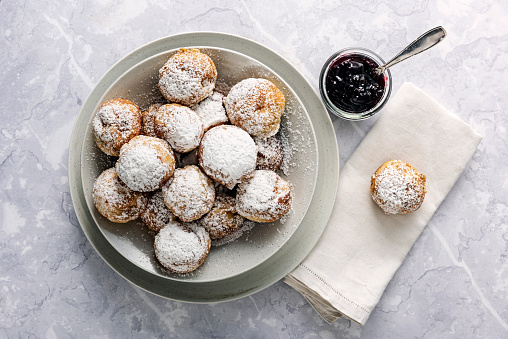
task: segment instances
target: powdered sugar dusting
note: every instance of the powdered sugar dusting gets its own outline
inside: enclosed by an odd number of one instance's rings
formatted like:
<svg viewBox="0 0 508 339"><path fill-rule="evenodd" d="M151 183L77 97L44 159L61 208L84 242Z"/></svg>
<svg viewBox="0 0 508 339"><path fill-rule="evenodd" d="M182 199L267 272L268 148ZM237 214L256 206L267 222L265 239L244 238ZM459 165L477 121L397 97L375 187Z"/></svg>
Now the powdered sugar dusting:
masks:
<svg viewBox="0 0 508 339"><path fill-rule="evenodd" d="M110 155L118 156L121 146L135 136L141 134L141 115L139 107L129 100L123 99L113 99L102 104L93 119L92 126L95 139L100 149Z"/></svg>
<svg viewBox="0 0 508 339"><path fill-rule="evenodd" d="M143 134L153 137L158 137L156 133L155 126L155 119L158 108L163 104L154 104L149 106L147 110L142 112L142 126Z"/></svg>
<svg viewBox="0 0 508 339"><path fill-rule="evenodd" d="M216 82L216 85L214 91L219 93L223 95L223 96L227 96L227 95L233 86L234 84L229 83L224 80L226 79L218 78Z"/></svg>
<svg viewBox="0 0 508 339"><path fill-rule="evenodd" d="M177 273L187 273L198 268L207 256L210 248L210 239L205 229L195 224L183 224L176 222L170 222L160 230L155 239L154 247L156 256L160 263L166 268Z"/></svg>
<svg viewBox="0 0 508 339"><path fill-rule="evenodd" d="M289 175L295 169L305 166L304 171L315 171L315 163L310 161L298 161L297 159L306 158L313 145L312 141L309 134L304 132L309 128L308 121L300 105L292 99L289 99L286 106L286 112L282 117L281 128L278 134L281 145L283 156L282 162L280 168L285 175Z"/></svg>
<svg viewBox="0 0 508 339"><path fill-rule="evenodd" d="M281 165L283 158L281 144L277 135L266 139L258 138L253 138L258 148L257 164L256 167L257 169L270 170L274 171L278 170Z"/></svg>
<svg viewBox="0 0 508 339"><path fill-rule="evenodd" d="M291 191L288 183L278 176L275 172L266 170L256 170L251 178L241 183L238 188L236 197L237 203L237 209L240 214L251 220L264 222L265 221L273 221L279 218L288 211L291 206Z"/></svg>
<svg viewBox="0 0 508 339"><path fill-rule="evenodd" d="M123 146L120 153L120 157L116 164L116 169L119 177L129 188L135 191L146 192L153 191L161 187L164 182L173 173L175 164L172 151L167 143L163 140L145 136L138 136L133 139Z"/></svg>
<svg viewBox="0 0 508 339"><path fill-rule="evenodd" d="M150 230L157 232L168 223L176 220L176 217L171 211L164 203L163 194L160 189L152 194L148 200L147 207L141 215L141 220L148 226Z"/></svg>
<svg viewBox="0 0 508 339"><path fill-rule="evenodd" d="M254 141L248 133L237 127L233 126L218 126L208 131L205 135L200 146L198 154L199 155L200 165L208 175L231 189L245 177L252 173L255 168L257 157L257 147Z"/></svg>
<svg viewBox="0 0 508 339"><path fill-rule="evenodd" d="M374 184L374 191L371 196L386 214L405 214L414 211L419 208L423 201L424 196L426 192L425 183L425 176L420 175L414 168L401 161L391 161L378 171L371 177Z"/></svg>
<svg viewBox="0 0 508 339"><path fill-rule="evenodd" d="M274 195L274 191L277 180L275 173L268 172L264 175L260 172L255 172L254 176L250 179L248 184L246 183L242 185L242 193L238 195L238 200L241 205L243 205L243 208L257 211L272 208L272 204Z"/></svg>
<svg viewBox="0 0 508 339"><path fill-rule="evenodd" d="M266 79L250 78L241 81L232 88L225 99L225 106L228 116L232 123L244 129L251 135L265 138L274 135L278 132L280 124L280 118L284 111L285 100L282 94L273 83Z"/></svg>
<svg viewBox="0 0 508 339"><path fill-rule="evenodd" d="M172 147L178 152L185 153L195 149L199 144L204 133L202 120L194 111L187 107L176 104L168 104L160 107L157 112L155 122L157 134L169 142Z"/></svg>
<svg viewBox="0 0 508 339"><path fill-rule="evenodd" d="M216 126L229 122L225 109L223 106L223 96L220 92L215 92L207 98L191 108L199 115L203 122L203 125L205 132L209 129Z"/></svg>
<svg viewBox="0 0 508 339"><path fill-rule="evenodd" d="M178 103L185 105L192 105L202 100L212 94L217 76L215 66L209 56L196 49L181 49L166 62L159 72L159 88L161 92L168 101Z"/></svg>
<svg viewBox="0 0 508 339"><path fill-rule="evenodd" d="M163 187L164 200L166 204L177 217L186 222L196 220L208 212L212 208L215 197L215 191L213 183L197 166L191 165L184 168L180 168L175 170L172 180L169 180Z"/></svg>
<svg viewBox="0 0 508 339"><path fill-rule="evenodd" d="M93 189L93 195L94 203L100 213L113 222L122 223L137 219L146 206L147 200L145 195L141 193L132 191L118 178L115 167L103 171L99 177L95 181Z"/></svg>
<svg viewBox="0 0 508 339"><path fill-rule="evenodd" d="M209 232L211 239L217 239L222 238L232 233L239 228L243 224L244 218L237 214L235 199L232 197L222 194L216 196L215 202L210 212L201 219L201 225Z"/></svg>

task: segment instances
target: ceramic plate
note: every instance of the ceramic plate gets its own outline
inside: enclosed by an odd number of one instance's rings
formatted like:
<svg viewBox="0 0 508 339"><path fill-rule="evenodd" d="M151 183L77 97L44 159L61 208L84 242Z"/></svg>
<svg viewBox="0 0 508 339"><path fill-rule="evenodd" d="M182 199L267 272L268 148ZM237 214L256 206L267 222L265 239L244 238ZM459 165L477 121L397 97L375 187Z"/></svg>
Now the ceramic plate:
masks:
<svg viewBox="0 0 508 339"><path fill-rule="evenodd" d="M268 286L281 278L299 263L310 251L319 238L333 207L338 177L338 157L334 131L326 111L316 93L300 74L286 61L270 50L253 42L239 37L216 33L188 33L158 40L136 50L114 65L99 82L85 102L79 115L72 135L69 156L69 176L73 200L80 224L91 243L108 264L129 281L153 293L177 300L199 302L213 302L245 296ZM95 146L89 123L99 104L111 98L122 97L131 99L143 108L158 100L157 71L168 58L180 47L197 47L213 58L218 71L218 84L227 87L249 77L267 78L276 84L285 95L287 104L281 131L288 138L291 156L286 161L286 179L292 183L295 195L294 207L283 223L259 224L234 242L212 249L204 265L192 274L183 276L168 273L155 261L153 253L153 238L141 223L113 224L96 212L91 196L93 182L101 171L112 166L114 159L105 155Z"/></svg>
<svg viewBox="0 0 508 339"><path fill-rule="evenodd" d="M96 146L93 136L91 120L86 128L81 158L82 168L81 173L84 193L88 208L100 230L118 252L134 264L151 273L178 280L191 280L195 282L207 282L227 279L251 269L265 261L281 248L297 229L305 215L314 192L318 169L318 160L317 145L311 121L304 106L293 91L284 80L263 64L243 54L222 48L199 46L191 46L199 49L212 58L216 66L218 75L217 86L226 92L233 85L246 78L264 78L273 82L284 94L286 101L280 132L283 143L284 160L282 176L291 183L294 196L292 211L281 221L256 225L237 240L229 244L218 247L213 247L205 262L198 270L188 275L173 274L162 268L155 258L153 247L153 237L139 220L124 224L112 223L97 212L92 197L92 190L94 182L101 172L113 166L116 158L107 156ZM120 76L103 95L96 106L107 100L120 97L132 100L143 109L162 100L157 87L158 79L158 71L163 65L177 50L170 50L145 59ZM94 113L99 108L95 106Z"/></svg>

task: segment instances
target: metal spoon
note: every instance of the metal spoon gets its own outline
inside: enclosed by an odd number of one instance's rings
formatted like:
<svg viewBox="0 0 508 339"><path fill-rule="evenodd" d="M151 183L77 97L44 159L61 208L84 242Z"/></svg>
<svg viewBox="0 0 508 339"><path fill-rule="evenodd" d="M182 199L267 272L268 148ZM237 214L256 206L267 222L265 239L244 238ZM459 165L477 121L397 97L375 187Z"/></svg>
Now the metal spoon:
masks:
<svg viewBox="0 0 508 339"><path fill-rule="evenodd" d="M398 54L388 62L385 64L376 68L375 72L379 75L385 72L385 70L394 65L410 57L420 53L434 46L444 39L447 34L444 28L439 26L430 30L419 37L410 44L405 48Z"/></svg>

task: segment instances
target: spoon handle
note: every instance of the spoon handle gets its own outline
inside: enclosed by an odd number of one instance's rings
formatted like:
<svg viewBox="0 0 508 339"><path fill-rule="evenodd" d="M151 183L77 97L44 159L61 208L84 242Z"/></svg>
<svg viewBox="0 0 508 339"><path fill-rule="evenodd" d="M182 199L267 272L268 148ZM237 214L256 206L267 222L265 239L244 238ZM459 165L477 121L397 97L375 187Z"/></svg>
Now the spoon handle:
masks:
<svg viewBox="0 0 508 339"><path fill-rule="evenodd" d="M383 71L379 72L382 73L388 68L408 58L424 51L434 46L444 39L447 34L445 30L441 25L430 30L419 37L410 44L405 48L398 54L383 66L377 68Z"/></svg>

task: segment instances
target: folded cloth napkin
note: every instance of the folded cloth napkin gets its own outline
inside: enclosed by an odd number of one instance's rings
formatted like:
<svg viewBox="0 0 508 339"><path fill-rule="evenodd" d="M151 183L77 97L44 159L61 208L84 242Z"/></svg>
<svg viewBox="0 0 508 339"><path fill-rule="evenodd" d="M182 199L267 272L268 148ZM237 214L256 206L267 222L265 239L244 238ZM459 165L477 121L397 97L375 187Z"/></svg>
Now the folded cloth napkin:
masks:
<svg viewBox="0 0 508 339"><path fill-rule="evenodd" d="M380 117L341 171L335 205L323 235L313 250L296 269L286 276L285 282L301 293L324 319L331 323L343 315L364 325L388 284L421 232L456 181L473 154L482 137L476 133L458 117L443 107L411 83L405 83L387 105ZM427 194L420 209L407 215L385 215L370 196L370 179L378 167L388 160L401 160L409 163L426 176Z"/></svg>

